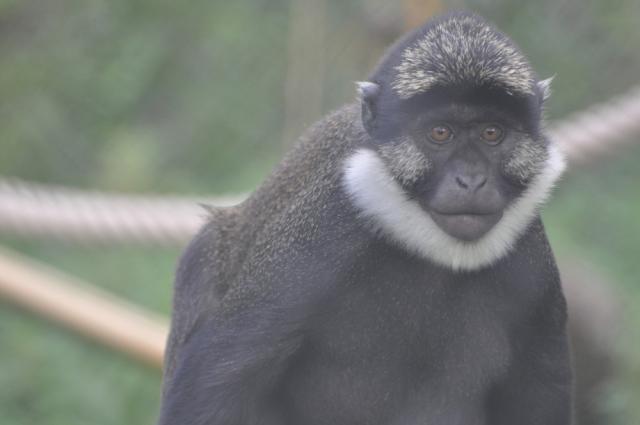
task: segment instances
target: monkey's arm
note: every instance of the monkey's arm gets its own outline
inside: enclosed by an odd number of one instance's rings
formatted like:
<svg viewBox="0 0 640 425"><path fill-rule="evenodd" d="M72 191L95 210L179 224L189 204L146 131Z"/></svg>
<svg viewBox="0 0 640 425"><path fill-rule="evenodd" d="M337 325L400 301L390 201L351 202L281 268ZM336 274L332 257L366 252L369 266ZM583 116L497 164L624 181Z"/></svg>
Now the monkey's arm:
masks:
<svg viewBox="0 0 640 425"><path fill-rule="evenodd" d="M507 380L498 387L490 400L490 410L492 414L488 423L496 425L532 425L536 424L555 425L568 425L572 423L572 378L569 349L565 326L564 299L558 301L561 306L557 308L543 309L538 320L526 326L523 332L529 333L528 338L513 351L514 361L512 369Z"/></svg>
<svg viewBox="0 0 640 425"><path fill-rule="evenodd" d="M196 324L177 352L175 366L172 375L165 384L164 398L159 425L262 424L280 423L278 407L274 401L274 391L291 355L296 351L300 341L300 336L293 321L286 323L279 319L278 311L262 306L223 318L216 315L212 315Z"/></svg>
<svg viewBox="0 0 640 425"><path fill-rule="evenodd" d="M301 339L299 329L305 319L305 297L293 290L284 292L282 287L287 281L283 274L272 268L269 277L247 272L231 281L227 270L241 270L227 254L231 251L224 241L230 241L232 236L221 233L230 226L218 216L216 222L203 228L188 246L177 270L171 331L166 352L162 404L159 425L250 424L256 423L271 424L266 417L276 415L277 411L269 398L282 373L286 368L288 359L295 351ZM231 288L224 292L218 289L222 282L232 282ZM302 285L291 285L296 289ZM274 416L273 423L279 423Z"/></svg>

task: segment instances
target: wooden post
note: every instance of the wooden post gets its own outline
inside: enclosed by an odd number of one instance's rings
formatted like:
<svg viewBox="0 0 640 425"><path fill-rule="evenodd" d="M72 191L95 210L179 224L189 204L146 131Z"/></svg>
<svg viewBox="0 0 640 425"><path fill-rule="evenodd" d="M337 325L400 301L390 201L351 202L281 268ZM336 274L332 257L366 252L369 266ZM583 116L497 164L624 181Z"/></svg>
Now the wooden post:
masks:
<svg viewBox="0 0 640 425"><path fill-rule="evenodd" d="M64 325L95 341L156 367L161 367L167 333L167 324L166 320L88 284L52 268L4 248L0 248L0 297L47 319Z"/></svg>
<svg viewBox="0 0 640 425"><path fill-rule="evenodd" d="M288 36L288 59L285 86L285 112L282 136L285 149L297 139L302 130L320 118L323 111L323 96L325 72L325 57L326 7L326 0L291 0Z"/></svg>
<svg viewBox="0 0 640 425"><path fill-rule="evenodd" d="M404 6L405 25L408 30L418 27L425 22L428 18L441 12L445 9L444 8L441 0L403 0Z"/></svg>

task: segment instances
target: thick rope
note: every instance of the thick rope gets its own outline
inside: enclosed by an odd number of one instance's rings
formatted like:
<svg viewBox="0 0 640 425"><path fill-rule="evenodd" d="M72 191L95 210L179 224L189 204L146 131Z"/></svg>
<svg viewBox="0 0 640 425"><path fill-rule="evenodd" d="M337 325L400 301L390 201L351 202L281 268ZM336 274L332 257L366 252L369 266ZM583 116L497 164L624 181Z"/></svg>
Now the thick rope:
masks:
<svg viewBox="0 0 640 425"><path fill-rule="evenodd" d="M0 179L0 233L29 237L43 237L90 243L140 243L171 246L185 243L203 223L207 213L201 205L227 206L240 202L243 196L232 197L204 198L133 196L76 190L60 187L30 183L14 179Z"/></svg>
<svg viewBox="0 0 640 425"><path fill-rule="evenodd" d="M630 90L628 94L616 97L607 102L593 106L584 111L573 114L564 120L551 127L550 131L551 135L562 147L567 154L570 161L575 164L588 162L594 160L605 153L617 153L616 145L634 142L638 141L640 133L640 85Z"/></svg>
<svg viewBox="0 0 640 425"><path fill-rule="evenodd" d="M16 179L0 179L0 233L29 237L53 237L67 241L90 243L139 243L171 246L184 244L204 222L206 211L200 204L227 206L240 202L244 196L205 198L135 196L75 190L67 188L29 183ZM550 128L551 137L559 143L572 163L583 163L595 159L605 152L615 151L612 146L637 140L640 129L640 87L636 87L627 94L573 115Z"/></svg>

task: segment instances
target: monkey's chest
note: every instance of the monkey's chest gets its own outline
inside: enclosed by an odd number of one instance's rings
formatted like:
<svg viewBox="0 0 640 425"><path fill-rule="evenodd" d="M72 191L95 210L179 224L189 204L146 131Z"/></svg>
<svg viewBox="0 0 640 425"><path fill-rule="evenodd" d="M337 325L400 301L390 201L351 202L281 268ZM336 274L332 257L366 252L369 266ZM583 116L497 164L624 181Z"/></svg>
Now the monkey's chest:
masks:
<svg viewBox="0 0 640 425"><path fill-rule="evenodd" d="M346 293L320 316L296 364L289 383L293 411L303 415L300 419L309 424L336 423L393 423L391 416L398 412L424 419L437 410L445 411L450 403L452 409L460 409L460 403L452 400L464 399L471 416L482 417L481 402L490 386L505 373L510 360L511 343L505 318L499 307L492 309L493 298L476 291L450 291L435 283L431 287L419 286L412 282L395 282L384 279ZM414 423L412 418L405 417L401 423Z"/></svg>

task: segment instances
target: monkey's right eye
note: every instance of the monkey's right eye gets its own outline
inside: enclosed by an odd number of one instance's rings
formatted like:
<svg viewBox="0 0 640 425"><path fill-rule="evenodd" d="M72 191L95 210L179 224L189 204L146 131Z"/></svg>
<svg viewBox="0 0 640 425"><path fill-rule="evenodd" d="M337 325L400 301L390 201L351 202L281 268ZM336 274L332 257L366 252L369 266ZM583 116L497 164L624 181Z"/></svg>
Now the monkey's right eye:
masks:
<svg viewBox="0 0 640 425"><path fill-rule="evenodd" d="M433 141L437 143L442 143L448 141L452 136L452 132L450 128L444 125L437 125L430 129L429 138Z"/></svg>

